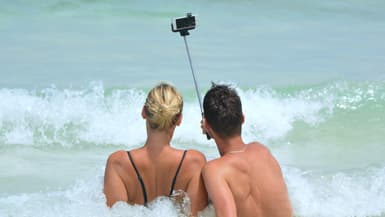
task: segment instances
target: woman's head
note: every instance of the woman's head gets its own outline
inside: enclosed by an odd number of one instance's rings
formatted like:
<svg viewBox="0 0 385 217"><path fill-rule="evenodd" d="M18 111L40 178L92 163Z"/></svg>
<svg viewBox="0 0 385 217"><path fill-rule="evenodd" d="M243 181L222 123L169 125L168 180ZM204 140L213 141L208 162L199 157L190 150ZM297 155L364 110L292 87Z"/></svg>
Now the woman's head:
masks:
<svg viewBox="0 0 385 217"><path fill-rule="evenodd" d="M164 130L168 129L177 123L182 113L183 105L183 101L182 97L178 92L174 86L165 83L161 83L154 87L148 94L144 107L144 111L147 119L150 125L151 129Z"/></svg>

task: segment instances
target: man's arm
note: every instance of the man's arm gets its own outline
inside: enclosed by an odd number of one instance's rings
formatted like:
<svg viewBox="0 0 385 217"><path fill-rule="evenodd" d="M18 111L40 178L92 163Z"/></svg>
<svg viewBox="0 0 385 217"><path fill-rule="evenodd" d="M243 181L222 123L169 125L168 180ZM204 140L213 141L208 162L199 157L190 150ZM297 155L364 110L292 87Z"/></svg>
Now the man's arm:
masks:
<svg viewBox="0 0 385 217"><path fill-rule="evenodd" d="M122 153L116 152L115 152L108 158L105 171L104 182L104 192L106 196L106 200L107 206L112 207L115 202L120 201L126 201L128 200L127 196L127 192L124 184L123 181L119 175L118 170L117 172L119 165L118 159L120 154Z"/></svg>
<svg viewBox="0 0 385 217"><path fill-rule="evenodd" d="M216 217L237 217L237 212L235 203L233 195L227 182L224 177L223 172L218 167L217 162L210 162L204 167L203 172L203 177L206 188L209 196L214 206L216 214Z"/></svg>

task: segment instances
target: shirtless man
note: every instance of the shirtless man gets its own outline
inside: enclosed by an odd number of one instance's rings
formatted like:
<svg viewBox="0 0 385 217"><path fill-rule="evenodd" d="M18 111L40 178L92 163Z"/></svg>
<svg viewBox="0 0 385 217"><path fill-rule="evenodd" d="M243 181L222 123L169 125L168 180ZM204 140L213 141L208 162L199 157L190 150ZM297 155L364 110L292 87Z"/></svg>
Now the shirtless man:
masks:
<svg viewBox="0 0 385 217"><path fill-rule="evenodd" d="M240 99L235 90L225 85L214 85L205 95L203 104L204 110L204 118L202 122L203 131L213 138L215 141L221 157L210 161L204 166L203 173L204 182L210 198L214 206L217 217L287 217L292 216L292 210L288 194L287 188L282 175L281 169L277 161L265 146L256 142L245 144L241 136L241 126L244 122L244 118Z"/></svg>

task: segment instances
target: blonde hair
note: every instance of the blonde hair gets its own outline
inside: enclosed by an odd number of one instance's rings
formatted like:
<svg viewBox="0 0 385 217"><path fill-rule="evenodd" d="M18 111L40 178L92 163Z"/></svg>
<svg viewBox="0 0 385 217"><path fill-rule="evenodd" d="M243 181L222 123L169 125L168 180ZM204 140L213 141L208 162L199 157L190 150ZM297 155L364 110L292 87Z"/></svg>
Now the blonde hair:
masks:
<svg viewBox="0 0 385 217"><path fill-rule="evenodd" d="M165 130L176 124L182 112L183 106L183 101L182 97L176 89L176 88L169 84L165 83L161 83L156 86L148 93L146 101L144 107L146 118L149 122L151 129Z"/></svg>

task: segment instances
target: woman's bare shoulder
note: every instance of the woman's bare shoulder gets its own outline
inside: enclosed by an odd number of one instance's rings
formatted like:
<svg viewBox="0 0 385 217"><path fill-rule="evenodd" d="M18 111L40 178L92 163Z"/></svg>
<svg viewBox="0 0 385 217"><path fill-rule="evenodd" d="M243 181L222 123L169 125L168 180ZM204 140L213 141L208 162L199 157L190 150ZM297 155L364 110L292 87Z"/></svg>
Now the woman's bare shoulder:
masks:
<svg viewBox="0 0 385 217"><path fill-rule="evenodd" d="M128 159L127 151L123 150L120 150L116 151L110 154L107 161L107 164L121 164L127 157Z"/></svg>
<svg viewBox="0 0 385 217"><path fill-rule="evenodd" d="M186 163L193 167L200 167L200 168L204 166L206 162L206 158L204 154L201 152L197 150L192 149L188 149L190 150L187 150L185 161L188 162Z"/></svg>

